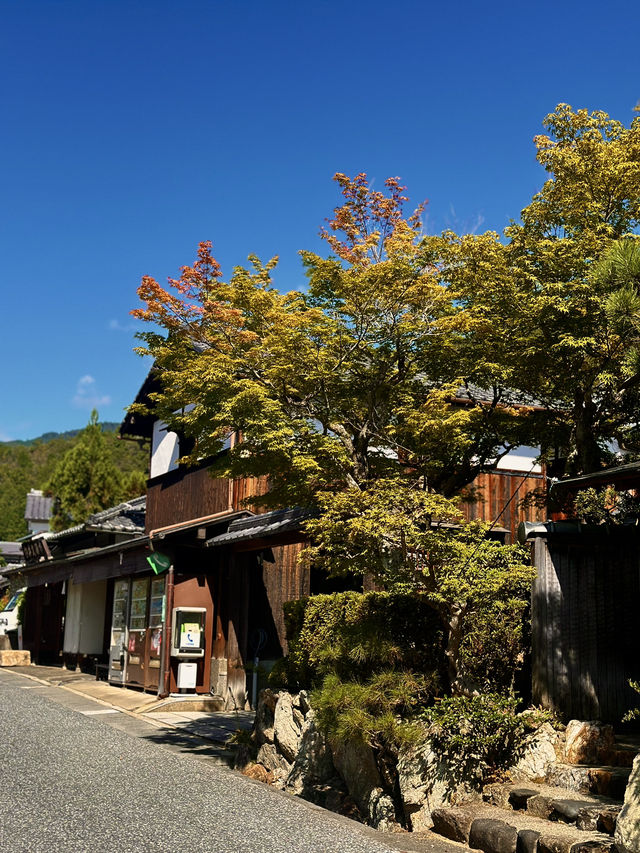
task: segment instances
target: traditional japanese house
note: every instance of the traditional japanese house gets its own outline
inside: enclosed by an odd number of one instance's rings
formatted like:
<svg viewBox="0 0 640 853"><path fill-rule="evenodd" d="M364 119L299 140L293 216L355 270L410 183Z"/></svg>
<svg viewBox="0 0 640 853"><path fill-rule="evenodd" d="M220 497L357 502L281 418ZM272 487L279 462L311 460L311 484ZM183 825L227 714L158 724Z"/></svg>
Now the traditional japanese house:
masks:
<svg viewBox="0 0 640 853"><path fill-rule="evenodd" d="M146 498L144 496L91 516L85 523L54 533L38 533L22 541L25 564L22 571L27 589L23 626L23 645L32 653L32 659L44 663L59 663L63 661L79 665L85 662L105 659L108 646L108 633L115 579L150 571L146 558L146 540L144 536L144 519Z"/></svg>
<svg viewBox="0 0 640 853"><path fill-rule="evenodd" d="M127 415L120 431L122 437L151 439L151 458L147 497L146 532L153 555L170 568L167 573L166 605L168 614L163 675L166 694L182 689L181 664L190 663L195 692L217 696L224 707L243 708L250 704L256 683L253 672L259 666L262 673L287 650L282 609L283 602L310 594L310 571L298 558L305 542L301 527L304 514L295 509L262 514L255 502L268 488L266 478L233 480L210 477L210 459L193 468L179 467L180 438L151 416ZM142 387L137 401L147 401L153 378Z"/></svg>

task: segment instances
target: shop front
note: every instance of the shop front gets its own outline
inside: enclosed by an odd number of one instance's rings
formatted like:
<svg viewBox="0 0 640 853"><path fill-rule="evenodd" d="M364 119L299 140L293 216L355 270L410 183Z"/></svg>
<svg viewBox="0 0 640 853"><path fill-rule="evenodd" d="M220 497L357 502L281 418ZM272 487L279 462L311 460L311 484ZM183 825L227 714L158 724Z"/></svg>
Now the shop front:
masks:
<svg viewBox="0 0 640 853"><path fill-rule="evenodd" d="M162 639L165 617L166 581L164 576L149 575L144 577L130 577L117 579L114 584L109 653L109 682L138 687L148 691L158 692L160 685L160 675L162 664Z"/></svg>

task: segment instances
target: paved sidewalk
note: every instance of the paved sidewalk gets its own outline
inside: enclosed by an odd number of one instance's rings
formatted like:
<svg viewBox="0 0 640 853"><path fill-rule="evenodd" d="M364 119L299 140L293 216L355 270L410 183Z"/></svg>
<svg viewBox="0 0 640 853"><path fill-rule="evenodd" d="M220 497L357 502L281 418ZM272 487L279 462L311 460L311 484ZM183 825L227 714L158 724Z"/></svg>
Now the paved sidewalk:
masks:
<svg viewBox="0 0 640 853"><path fill-rule="evenodd" d="M156 697L138 690L115 686L103 681L96 681L94 675L64 669L60 667L31 665L7 668L7 670L53 686L58 686L102 703L122 712L144 717L159 728L178 730L192 736L212 741L218 744L226 744L238 730L249 731L253 725L254 713L250 711L172 711L163 710L162 701Z"/></svg>

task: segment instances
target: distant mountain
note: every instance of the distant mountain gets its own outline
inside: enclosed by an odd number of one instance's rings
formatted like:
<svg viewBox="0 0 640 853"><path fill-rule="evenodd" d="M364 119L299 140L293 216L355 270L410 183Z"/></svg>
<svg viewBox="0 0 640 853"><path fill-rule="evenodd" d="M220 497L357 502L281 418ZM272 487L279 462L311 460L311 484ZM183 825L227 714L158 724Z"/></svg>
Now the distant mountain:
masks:
<svg viewBox="0 0 640 853"><path fill-rule="evenodd" d="M18 445L29 446L38 442L45 443L59 438L68 439L76 437L81 432L83 428L61 432L47 432L36 438L24 440L12 440L0 442L0 444L9 445ZM116 432L120 426L120 422L101 422L103 432Z"/></svg>
<svg viewBox="0 0 640 853"><path fill-rule="evenodd" d="M35 439L24 441L0 442L0 540L14 541L28 532L24 517L27 494L31 488L42 489L48 483L58 462L66 452L73 448L82 429L61 433L49 432ZM137 471L147 473L149 456L148 448L133 441L118 440L115 433L120 424L110 422L101 424L114 463L121 473L126 474Z"/></svg>

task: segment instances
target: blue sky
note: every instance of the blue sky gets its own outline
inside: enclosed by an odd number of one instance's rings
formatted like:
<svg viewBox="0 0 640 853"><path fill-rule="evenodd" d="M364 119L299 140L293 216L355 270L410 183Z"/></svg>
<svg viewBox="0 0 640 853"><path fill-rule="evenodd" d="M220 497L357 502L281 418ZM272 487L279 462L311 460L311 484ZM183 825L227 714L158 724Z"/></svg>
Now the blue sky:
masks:
<svg viewBox="0 0 640 853"><path fill-rule="evenodd" d="M332 174L366 172L378 187L388 175L401 176L414 202L428 198L426 230L499 230L520 211L544 180L531 144L544 116L560 102L605 111L628 125L640 96L640 53L636 48L640 15L637 2L462 2L455 3L274 0L0 0L0 54L3 124L2 132L0 249L2 356L0 371L0 441L84 426L95 404L103 420L119 420L144 378L148 365L133 353L135 324L128 312L137 305L136 288L144 273L163 281L193 259L198 241L210 238L226 274L252 251L262 257L281 256L277 284L283 291L302 284L298 249L321 249L318 230L339 200Z"/></svg>

